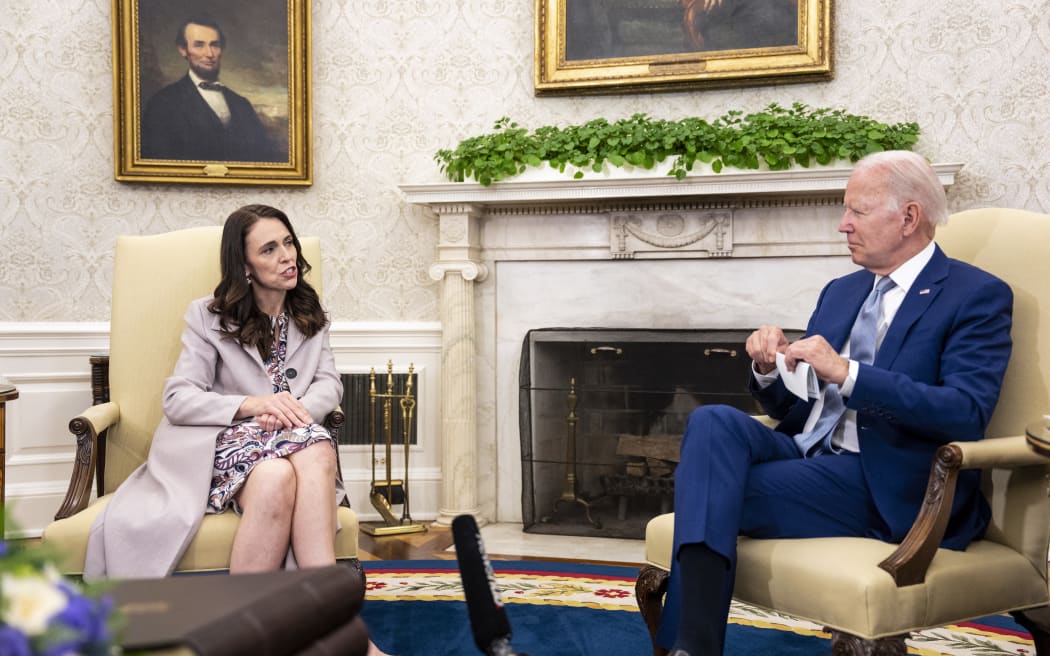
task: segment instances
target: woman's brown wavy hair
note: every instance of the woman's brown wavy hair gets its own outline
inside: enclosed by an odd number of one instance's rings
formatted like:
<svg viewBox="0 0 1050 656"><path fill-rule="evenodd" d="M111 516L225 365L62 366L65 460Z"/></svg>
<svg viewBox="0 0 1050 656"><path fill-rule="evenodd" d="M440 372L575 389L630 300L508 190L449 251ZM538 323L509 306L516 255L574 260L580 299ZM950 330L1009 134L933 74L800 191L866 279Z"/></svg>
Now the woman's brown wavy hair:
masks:
<svg viewBox="0 0 1050 656"><path fill-rule="evenodd" d="M245 243L248 232L257 221L263 218L277 218L288 229L296 249L297 285L286 293L285 310L306 337L311 337L324 328L328 321L316 290L304 280L304 275L312 269L304 257L299 240L286 214L276 208L259 204L243 206L230 214L224 225L220 249L221 279L214 291L214 297L207 309L220 316L220 325L224 333L244 345L255 346L264 361L269 357L274 338L269 316L257 307L252 289L244 274L247 262Z"/></svg>

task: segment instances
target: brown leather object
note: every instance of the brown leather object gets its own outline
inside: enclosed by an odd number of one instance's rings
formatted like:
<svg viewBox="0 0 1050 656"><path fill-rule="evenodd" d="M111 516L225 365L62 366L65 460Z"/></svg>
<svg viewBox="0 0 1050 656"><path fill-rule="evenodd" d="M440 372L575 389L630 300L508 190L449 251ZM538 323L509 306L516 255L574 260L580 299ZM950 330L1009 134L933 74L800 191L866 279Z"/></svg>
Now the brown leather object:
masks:
<svg viewBox="0 0 1050 656"><path fill-rule="evenodd" d="M363 656L368 652L369 633L364 622L359 616L355 618L332 631L302 651L298 652L297 656Z"/></svg>
<svg viewBox="0 0 1050 656"><path fill-rule="evenodd" d="M332 567L238 575L186 575L157 579L128 580L117 584L111 595L127 621L121 641L125 651L187 647L200 656L231 656L248 653L272 656L290 656L306 649L354 619L360 610L364 600L364 583L358 572L351 568L337 565Z"/></svg>

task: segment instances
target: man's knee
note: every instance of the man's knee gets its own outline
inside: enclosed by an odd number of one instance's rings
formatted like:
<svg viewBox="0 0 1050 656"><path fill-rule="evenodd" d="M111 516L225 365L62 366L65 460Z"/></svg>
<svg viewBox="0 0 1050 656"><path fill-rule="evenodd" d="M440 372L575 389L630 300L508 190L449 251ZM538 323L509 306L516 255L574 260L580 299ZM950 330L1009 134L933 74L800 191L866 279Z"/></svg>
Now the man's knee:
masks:
<svg viewBox="0 0 1050 656"><path fill-rule="evenodd" d="M686 427L683 444L690 441L704 441L714 439L723 440L742 435L741 424L743 420L754 421L750 417L738 409L728 405L704 405L693 410L689 417Z"/></svg>
<svg viewBox="0 0 1050 656"><path fill-rule="evenodd" d="M734 407L722 404L712 404L708 405L702 405L696 408L691 412L688 420L687 429L695 423L705 426L716 425L727 425L737 423L741 416L748 417L745 413Z"/></svg>

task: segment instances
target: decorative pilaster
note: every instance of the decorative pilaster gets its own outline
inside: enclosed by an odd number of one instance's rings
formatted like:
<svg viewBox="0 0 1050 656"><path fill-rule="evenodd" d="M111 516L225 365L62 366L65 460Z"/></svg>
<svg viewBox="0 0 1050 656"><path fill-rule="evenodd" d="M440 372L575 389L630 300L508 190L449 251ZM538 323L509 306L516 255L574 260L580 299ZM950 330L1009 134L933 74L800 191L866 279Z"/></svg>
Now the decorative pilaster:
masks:
<svg viewBox="0 0 1050 656"><path fill-rule="evenodd" d="M439 219L438 259L429 270L430 278L441 282L440 318L442 326L442 390L441 394L442 468L444 479L441 502L435 524L448 526L458 514L472 514L481 525L485 518L479 517L477 463L477 374L475 366L476 341L475 328L474 284L487 276L487 269L479 260L479 229L480 211L474 205L457 204L434 207Z"/></svg>

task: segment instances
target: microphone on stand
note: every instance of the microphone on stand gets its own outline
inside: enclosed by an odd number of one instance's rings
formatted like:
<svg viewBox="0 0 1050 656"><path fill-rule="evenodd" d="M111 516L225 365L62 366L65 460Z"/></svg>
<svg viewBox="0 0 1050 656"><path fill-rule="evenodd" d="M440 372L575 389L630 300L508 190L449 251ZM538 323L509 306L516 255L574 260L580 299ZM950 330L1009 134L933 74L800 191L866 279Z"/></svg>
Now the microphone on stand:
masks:
<svg viewBox="0 0 1050 656"><path fill-rule="evenodd" d="M516 655L510 647L511 628L505 612L492 568L487 556L477 524L473 516L465 514L454 517L451 525L453 537L471 629L477 646L486 656L528 656L524 654Z"/></svg>

